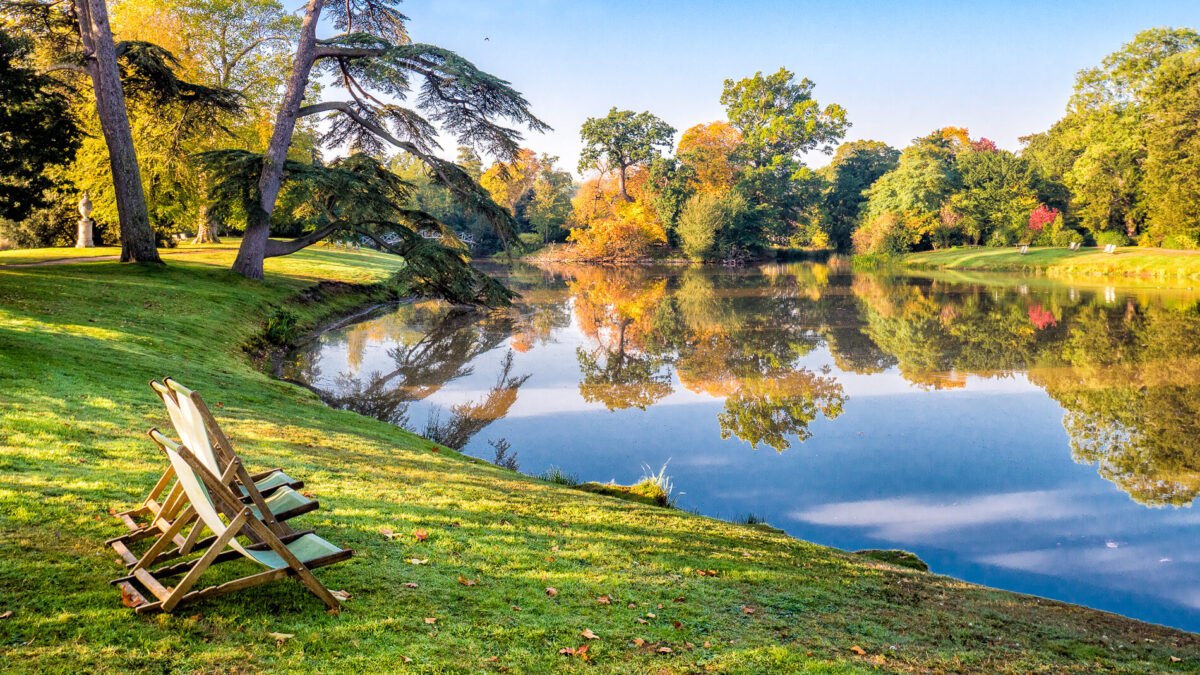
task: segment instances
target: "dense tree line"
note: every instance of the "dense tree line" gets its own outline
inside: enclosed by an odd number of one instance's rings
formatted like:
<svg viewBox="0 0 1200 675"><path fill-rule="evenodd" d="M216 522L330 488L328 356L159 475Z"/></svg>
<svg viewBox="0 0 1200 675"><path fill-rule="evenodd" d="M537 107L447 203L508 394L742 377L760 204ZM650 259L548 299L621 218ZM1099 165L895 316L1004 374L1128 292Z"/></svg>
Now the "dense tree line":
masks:
<svg viewBox="0 0 1200 675"><path fill-rule="evenodd" d="M585 168L600 172L576 197L573 238L576 257L591 259L637 257L674 247L697 261L751 257L770 247L811 246L885 254L959 245L1136 244L1200 249L1200 35L1189 29L1155 29L1141 33L1097 67L1080 72L1065 117L1046 132L1025 137L1020 153L1003 150L987 138L971 138L966 128L946 127L916 139L902 151L869 139L838 144L849 126L844 109L835 104L822 107L813 97L814 84L785 70L726 83L721 98L728 120L696 125L683 133L672 157L664 154L675 131L648 112L617 111L584 124ZM806 152L835 152L830 165L814 170L804 164Z"/></svg>

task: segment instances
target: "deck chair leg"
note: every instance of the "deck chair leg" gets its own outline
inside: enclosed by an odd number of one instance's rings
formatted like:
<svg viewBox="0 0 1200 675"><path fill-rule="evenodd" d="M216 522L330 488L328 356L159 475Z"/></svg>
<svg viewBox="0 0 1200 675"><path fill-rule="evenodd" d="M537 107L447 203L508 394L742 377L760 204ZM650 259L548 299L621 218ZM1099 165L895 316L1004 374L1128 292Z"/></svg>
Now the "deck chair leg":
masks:
<svg viewBox="0 0 1200 675"><path fill-rule="evenodd" d="M166 470L155 485L150 492L144 505L150 501L157 499L169 483L172 477L174 477L174 468L168 464L168 466Z"/></svg>
<svg viewBox="0 0 1200 675"><path fill-rule="evenodd" d="M181 555L186 555L190 553L195 546L205 528L203 521L197 519L192 529L185 540L184 544L179 547L179 551Z"/></svg>
<svg viewBox="0 0 1200 675"><path fill-rule="evenodd" d="M195 512L190 503L185 510L151 546L143 556L134 566L134 570L144 568L154 563L159 554L172 544L174 538L190 521Z"/></svg>
<svg viewBox="0 0 1200 675"><path fill-rule="evenodd" d="M285 561L303 584L331 610L340 610L340 603L303 563L283 544L279 538L257 519L252 519L247 523L251 529L259 529L264 542Z"/></svg>
<svg viewBox="0 0 1200 675"><path fill-rule="evenodd" d="M249 509L245 509L233 519L228 528L203 555L162 603L162 610L169 613L180 601L217 556L226 546L228 542L238 534L250 515Z"/></svg>

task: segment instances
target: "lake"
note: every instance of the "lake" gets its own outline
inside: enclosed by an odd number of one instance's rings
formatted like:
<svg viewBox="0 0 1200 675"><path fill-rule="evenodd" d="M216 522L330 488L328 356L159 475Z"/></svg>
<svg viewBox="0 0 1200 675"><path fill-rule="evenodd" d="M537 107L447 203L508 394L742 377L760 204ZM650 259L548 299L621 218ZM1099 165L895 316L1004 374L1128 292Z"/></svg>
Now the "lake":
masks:
<svg viewBox="0 0 1200 675"><path fill-rule="evenodd" d="M284 376L309 383L331 404L399 424L490 461L501 438L510 443L523 473L539 474L554 466L583 480L629 484L665 466L682 508L726 519L758 518L797 537L845 549L902 548L918 554L935 572L987 585L1073 602L1194 631L1200 630L1200 512L1191 507L1200 489L1200 292L1135 289L1011 276L861 274L814 262L728 268L714 267L486 266L523 296L510 311L479 312L425 301L379 309L298 349L286 358Z"/></svg>

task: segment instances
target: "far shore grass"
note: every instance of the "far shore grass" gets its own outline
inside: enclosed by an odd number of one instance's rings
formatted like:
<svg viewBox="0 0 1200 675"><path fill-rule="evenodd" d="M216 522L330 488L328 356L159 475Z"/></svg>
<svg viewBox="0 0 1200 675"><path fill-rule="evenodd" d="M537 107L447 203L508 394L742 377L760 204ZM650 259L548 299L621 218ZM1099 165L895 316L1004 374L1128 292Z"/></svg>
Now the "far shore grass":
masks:
<svg viewBox="0 0 1200 675"><path fill-rule="evenodd" d="M1192 286L1193 281L1200 282L1200 251L1188 251L1135 247L1120 247L1112 254L1104 253L1103 248L1084 248L1079 251L1056 247L1032 247L1024 255L1015 247L996 248L982 247L957 247L948 249L907 254L896 259L903 265L918 268L1023 272L1031 272L1064 279L1099 277L1133 277L1161 282L1173 286Z"/></svg>
<svg viewBox="0 0 1200 675"><path fill-rule="evenodd" d="M266 262L266 282L249 282L227 270L234 253L226 247L168 259L164 266L102 262L11 268L7 260L52 259L67 250L0 253L0 616L0 662L6 672L326 672L998 673L1200 672L1200 636L1058 602L1000 591L789 538L771 527L729 523L620 497L621 489L590 486L597 494L523 476L442 448L392 425L324 406L311 391L267 377L242 348L261 335L264 319L282 307L295 312L306 329L365 304L404 295L395 256L321 247ZM321 509L292 521L357 552L352 561L316 571L329 588L350 593L341 615L331 616L293 580L283 580L188 607L177 615L135 617L107 582L124 571L102 541L123 531L109 512L134 506L165 466L144 431L171 426L146 382L168 374L202 393L252 469L283 466L321 501ZM254 570L247 562L232 562L214 577ZM587 644L587 659L559 653Z"/></svg>

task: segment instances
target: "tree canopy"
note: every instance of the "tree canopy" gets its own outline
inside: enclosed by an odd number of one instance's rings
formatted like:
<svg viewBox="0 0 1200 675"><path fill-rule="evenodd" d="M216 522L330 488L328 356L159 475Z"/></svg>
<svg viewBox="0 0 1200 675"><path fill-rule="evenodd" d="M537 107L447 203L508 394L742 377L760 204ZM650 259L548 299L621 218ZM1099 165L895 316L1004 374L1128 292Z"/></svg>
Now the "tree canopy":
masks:
<svg viewBox="0 0 1200 675"><path fill-rule="evenodd" d="M660 154L660 149L671 147L675 129L659 118L647 111L638 113L613 107L604 118L588 118L581 127L580 135L584 145L580 153L579 170L598 169L601 173L616 172L618 194L626 201L632 201L626 187L628 172L631 167L646 165Z"/></svg>

